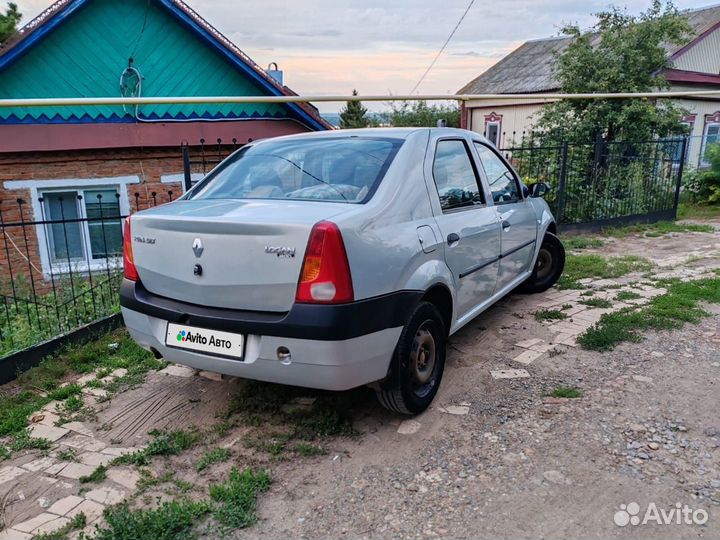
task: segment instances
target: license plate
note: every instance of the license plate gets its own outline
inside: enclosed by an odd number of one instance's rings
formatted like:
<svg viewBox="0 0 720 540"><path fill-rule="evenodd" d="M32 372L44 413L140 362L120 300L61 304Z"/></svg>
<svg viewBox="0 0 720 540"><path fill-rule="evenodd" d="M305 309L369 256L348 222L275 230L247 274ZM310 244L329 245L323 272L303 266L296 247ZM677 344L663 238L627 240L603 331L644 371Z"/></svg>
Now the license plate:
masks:
<svg viewBox="0 0 720 540"><path fill-rule="evenodd" d="M244 339L243 335L176 324L168 323L166 339L166 345L177 348L191 350L210 354L238 358L242 358L243 354Z"/></svg>

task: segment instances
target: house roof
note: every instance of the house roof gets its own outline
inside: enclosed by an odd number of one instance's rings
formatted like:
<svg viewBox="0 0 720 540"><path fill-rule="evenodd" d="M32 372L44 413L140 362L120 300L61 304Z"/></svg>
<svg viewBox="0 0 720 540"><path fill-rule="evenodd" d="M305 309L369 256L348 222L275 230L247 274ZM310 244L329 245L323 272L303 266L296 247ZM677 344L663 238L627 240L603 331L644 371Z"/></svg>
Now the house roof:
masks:
<svg viewBox="0 0 720 540"><path fill-rule="evenodd" d="M459 90L458 94L495 94L518 93L534 93L558 90L560 86L554 74L557 55L563 52L573 40L569 37L554 37L527 41ZM690 44L683 46L670 45L666 47L669 58L687 48L720 22L720 4L684 12L692 29Z"/></svg>
<svg viewBox="0 0 720 540"><path fill-rule="evenodd" d="M297 95L289 88L279 83L269 75L239 48L182 0L152 0L153 4L173 17L176 22L192 33L222 57L234 68L250 81L255 88L268 95L285 96ZM90 4L92 0L59 0L19 30L16 35L0 47L0 73L12 66L67 21L86 4ZM306 103L290 103L282 106L289 109L290 114L313 129L332 129L331 125L322 119L316 108ZM223 113L218 112L199 118L212 119L221 117ZM255 118L263 114L256 111L246 117ZM106 115L110 121L117 120L116 115ZM62 114L58 116L65 122L69 119ZM183 120L183 113L179 112L176 116ZM268 116L280 116L276 111ZM83 121L82 117L73 120Z"/></svg>

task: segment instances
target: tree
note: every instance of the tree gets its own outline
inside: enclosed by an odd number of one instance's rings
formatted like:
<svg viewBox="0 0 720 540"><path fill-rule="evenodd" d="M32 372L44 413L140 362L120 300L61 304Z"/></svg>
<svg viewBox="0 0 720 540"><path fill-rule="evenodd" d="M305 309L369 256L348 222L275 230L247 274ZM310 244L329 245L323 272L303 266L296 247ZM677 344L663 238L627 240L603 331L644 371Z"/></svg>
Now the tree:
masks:
<svg viewBox="0 0 720 540"><path fill-rule="evenodd" d="M416 101L411 105L404 101L400 107L394 106L390 115L390 124L397 127L436 127L438 120L445 120L448 127L460 127L460 111L456 106L438 105L428 106L425 101Z"/></svg>
<svg viewBox="0 0 720 540"><path fill-rule="evenodd" d="M368 111L367 110L360 101L347 101L345 107L340 112L340 128L345 129L361 128L368 127L370 122L366 115ZM357 96L358 94L357 90L353 90L352 96Z"/></svg>
<svg viewBox="0 0 720 540"><path fill-rule="evenodd" d="M597 22L588 32L583 32L576 26L566 26L561 32L572 39L568 47L558 56L555 74L564 93L646 92L669 88L669 84L661 73L668 65L666 44L682 45L689 38L690 26L670 1L654 0L650 8L638 16L632 16L616 7L596 14ZM605 142L649 140L685 132L679 121L684 111L667 100L625 99L606 100L564 100L545 105L535 125L537 134L546 144L566 140L585 143L600 140Z"/></svg>
<svg viewBox="0 0 720 540"><path fill-rule="evenodd" d="M0 45L14 34L18 24L22 17L21 13L19 12L15 3L10 2L4 14L0 13Z"/></svg>

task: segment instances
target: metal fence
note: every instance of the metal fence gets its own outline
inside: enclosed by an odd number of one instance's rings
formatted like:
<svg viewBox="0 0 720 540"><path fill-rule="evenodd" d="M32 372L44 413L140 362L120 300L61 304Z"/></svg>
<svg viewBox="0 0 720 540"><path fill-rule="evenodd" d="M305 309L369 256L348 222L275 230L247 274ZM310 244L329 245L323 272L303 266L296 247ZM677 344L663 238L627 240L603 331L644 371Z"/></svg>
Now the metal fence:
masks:
<svg viewBox="0 0 720 540"><path fill-rule="evenodd" d="M106 190L77 192L67 190L47 192L33 201L19 199L0 203L0 331L0 357L66 333L119 311L118 293L122 272L122 221L125 216L120 211L120 194ZM132 211L157 206L159 193L154 192L142 200L138 193L129 201ZM176 198L179 194L169 191L161 195L164 200Z"/></svg>
<svg viewBox="0 0 720 540"><path fill-rule="evenodd" d="M565 142L554 146L535 145L531 139L525 139L522 145L500 149L519 172L526 184L545 182L553 188L546 198L554 212L560 227L566 230L574 228L583 229L633 222L675 219L687 147L687 139L660 140L636 142L605 142L601 140L587 144Z"/></svg>
<svg viewBox="0 0 720 540"><path fill-rule="evenodd" d="M191 147L186 140L182 144L183 176L183 185L185 192L193 186L197 177L203 176L207 173L229 155L241 146L237 138L233 138L228 142L218 138L214 144L208 144L204 138L200 138L198 147ZM247 141L252 143L252 138Z"/></svg>

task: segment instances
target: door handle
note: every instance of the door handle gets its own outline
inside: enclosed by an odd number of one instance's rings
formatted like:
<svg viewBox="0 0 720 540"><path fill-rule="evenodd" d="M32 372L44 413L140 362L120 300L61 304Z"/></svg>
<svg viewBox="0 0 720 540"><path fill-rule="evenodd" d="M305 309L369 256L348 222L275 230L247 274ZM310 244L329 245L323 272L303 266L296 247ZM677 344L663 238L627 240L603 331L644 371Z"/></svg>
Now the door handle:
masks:
<svg viewBox="0 0 720 540"><path fill-rule="evenodd" d="M501 225L504 231L510 228L511 227L511 223L509 221L503 220L501 224Z"/></svg>
<svg viewBox="0 0 720 540"><path fill-rule="evenodd" d="M460 241L460 236L456 233L450 233L447 237L447 241L448 245L451 245L456 243Z"/></svg>

